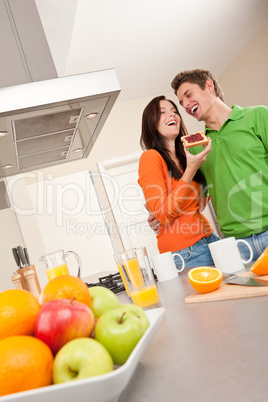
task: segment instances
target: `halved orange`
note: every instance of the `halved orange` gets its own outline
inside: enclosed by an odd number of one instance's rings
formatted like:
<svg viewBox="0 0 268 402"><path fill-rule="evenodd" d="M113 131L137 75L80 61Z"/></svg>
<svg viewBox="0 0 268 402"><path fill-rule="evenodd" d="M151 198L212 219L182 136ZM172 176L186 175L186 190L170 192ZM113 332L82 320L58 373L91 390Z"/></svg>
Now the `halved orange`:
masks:
<svg viewBox="0 0 268 402"><path fill-rule="evenodd" d="M223 275L222 271L216 268L213 268L204 266L200 267L192 268L188 273L188 278L192 287L199 293L206 293L211 292L217 289L220 285L222 281Z"/></svg>
<svg viewBox="0 0 268 402"><path fill-rule="evenodd" d="M251 271L255 274L260 275L267 275L268 273L268 246L264 251L251 267Z"/></svg>

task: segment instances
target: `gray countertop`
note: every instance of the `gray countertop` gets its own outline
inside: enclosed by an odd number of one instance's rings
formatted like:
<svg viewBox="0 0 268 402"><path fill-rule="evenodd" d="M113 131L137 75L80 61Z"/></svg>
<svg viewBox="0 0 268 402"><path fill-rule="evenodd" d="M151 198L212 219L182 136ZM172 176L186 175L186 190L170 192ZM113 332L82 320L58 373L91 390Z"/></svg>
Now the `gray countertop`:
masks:
<svg viewBox="0 0 268 402"><path fill-rule="evenodd" d="M118 402L141 402L145 401L186 402L266 402L268 398L267 380L268 376L268 297L262 297L234 300L189 304L185 304L184 298L194 292L188 281L186 269L178 278L157 284L162 305L165 309L165 318L155 337L141 358L136 370L127 387L120 397ZM123 292L119 297L121 304L128 301L127 295Z"/></svg>

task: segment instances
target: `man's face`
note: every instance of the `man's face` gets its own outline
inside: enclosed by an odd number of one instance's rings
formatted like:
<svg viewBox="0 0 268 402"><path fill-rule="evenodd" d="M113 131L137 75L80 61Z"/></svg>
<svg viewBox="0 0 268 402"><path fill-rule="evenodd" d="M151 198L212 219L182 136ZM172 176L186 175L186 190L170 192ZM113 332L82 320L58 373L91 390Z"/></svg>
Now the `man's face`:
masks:
<svg viewBox="0 0 268 402"><path fill-rule="evenodd" d="M188 82L183 83L179 88L177 92L177 96L180 103L183 107L187 113L194 117L199 121L205 121L207 117L208 113L213 102L213 96L211 92L211 87L208 79L205 89L203 91L199 85Z"/></svg>

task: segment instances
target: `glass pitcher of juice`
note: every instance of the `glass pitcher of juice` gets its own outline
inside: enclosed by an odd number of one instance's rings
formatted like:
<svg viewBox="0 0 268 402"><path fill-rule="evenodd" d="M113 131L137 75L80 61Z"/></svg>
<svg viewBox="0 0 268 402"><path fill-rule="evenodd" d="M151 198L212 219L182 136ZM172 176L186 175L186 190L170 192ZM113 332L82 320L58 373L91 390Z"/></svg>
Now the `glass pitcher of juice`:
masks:
<svg viewBox="0 0 268 402"><path fill-rule="evenodd" d="M54 278L61 275L69 275L69 272L66 260L67 259L69 255L74 255L77 261L78 267L77 276L81 278L81 261L79 255L72 251L67 251L65 254L63 250L58 250L53 252L44 255L44 256L40 257L40 260L44 263L49 281Z"/></svg>

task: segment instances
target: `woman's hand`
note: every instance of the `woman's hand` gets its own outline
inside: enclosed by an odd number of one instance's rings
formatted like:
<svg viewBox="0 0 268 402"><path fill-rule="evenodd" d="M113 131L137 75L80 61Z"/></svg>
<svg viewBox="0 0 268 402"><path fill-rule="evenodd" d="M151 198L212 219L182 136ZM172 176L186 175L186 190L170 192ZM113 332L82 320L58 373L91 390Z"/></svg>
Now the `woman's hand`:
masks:
<svg viewBox="0 0 268 402"><path fill-rule="evenodd" d="M199 210L201 212L203 212L211 198L210 196L201 196L201 206Z"/></svg>
<svg viewBox="0 0 268 402"><path fill-rule="evenodd" d="M154 232L155 234L159 234L160 232L161 223L155 218L155 214L150 212L147 206L147 204L144 204L145 208L147 209L149 213L149 217L148 217L147 221L150 227Z"/></svg>
<svg viewBox="0 0 268 402"><path fill-rule="evenodd" d="M184 181L190 183L192 180L195 174L200 167L206 160L207 156L211 150L212 148L212 143L210 137L208 143L203 145L204 149L203 151L196 155L192 155L186 147L185 144L183 144L186 157L187 166L182 178Z"/></svg>

